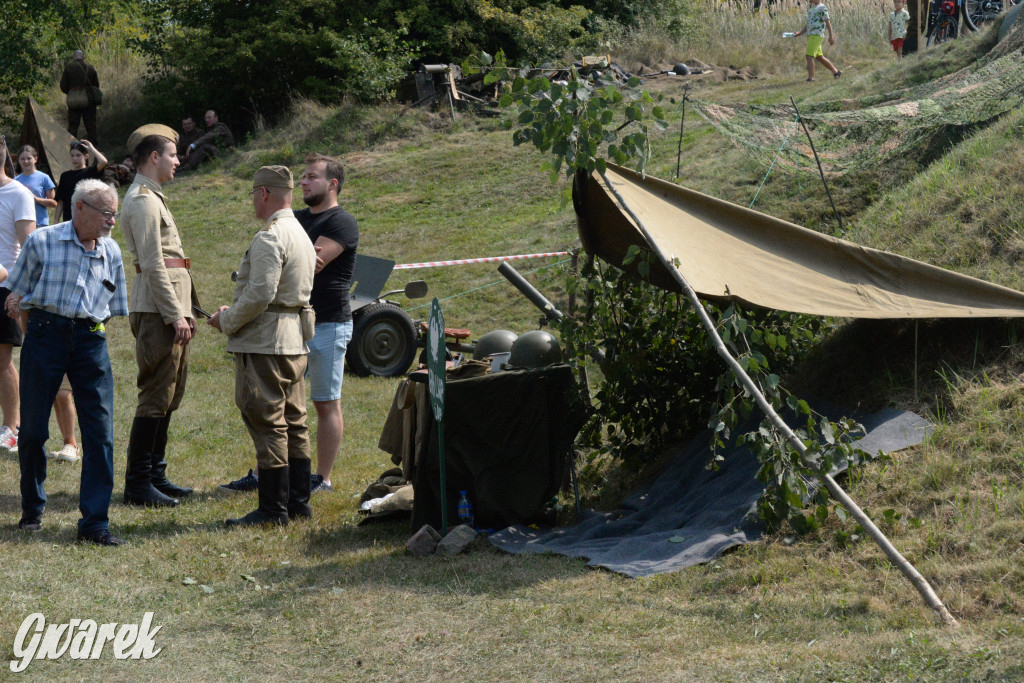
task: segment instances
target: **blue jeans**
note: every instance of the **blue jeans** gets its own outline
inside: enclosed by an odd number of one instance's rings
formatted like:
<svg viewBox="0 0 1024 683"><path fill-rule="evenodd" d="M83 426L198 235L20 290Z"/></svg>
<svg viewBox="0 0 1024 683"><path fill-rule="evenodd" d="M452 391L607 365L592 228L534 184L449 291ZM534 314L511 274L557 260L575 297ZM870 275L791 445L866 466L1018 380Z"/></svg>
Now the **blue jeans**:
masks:
<svg viewBox="0 0 1024 683"><path fill-rule="evenodd" d="M113 487L113 377L107 349L105 332L90 320L69 318L31 308L20 364L21 428L19 434L20 485L24 518L41 517L46 501L44 486L47 466L44 451L52 405L66 373L72 388L83 441L79 508L82 515L79 525L79 532L91 534L108 528L108 513Z"/></svg>
<svg viewBox="0 0 1024 683"><path fill-rule="evenodd" d="M341 323L328 322L315 324L314 337L306 343L309 349L306 375L309 379L311 401L317 402L333 401L341 398L346 351L353 332L353 321Z"/></svg>

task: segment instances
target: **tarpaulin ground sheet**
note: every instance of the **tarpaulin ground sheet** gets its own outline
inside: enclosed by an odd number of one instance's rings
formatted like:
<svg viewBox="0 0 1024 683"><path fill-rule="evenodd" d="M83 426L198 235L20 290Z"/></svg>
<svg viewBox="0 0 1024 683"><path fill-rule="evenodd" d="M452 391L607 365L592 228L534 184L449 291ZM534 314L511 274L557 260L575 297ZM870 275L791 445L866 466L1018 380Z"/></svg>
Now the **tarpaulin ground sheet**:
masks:
<svg viewBox="0 0 1024 683"><path fill-rule="evenodd" d="M666 469L653 483L631 495L613 512L587 512L579 524L565 529L539 530L524 526L509 527L491 536L490 541L497 547L512 554L551 553L587 559L590 566L600 567L633 577L641 577L672 572L712 560L729 548L757 540L762 535L762 527L756 516L755 504L764 487L755 477L760 463L750 450L733 446L724 453L725 461L717 471L705 468L709 455L709 434L704 434L682 449ZM894 410L887 410L859 419L867 431L857 446L869 453L897 451L922 442L931 429L924 419L912 413Z"/></svg>

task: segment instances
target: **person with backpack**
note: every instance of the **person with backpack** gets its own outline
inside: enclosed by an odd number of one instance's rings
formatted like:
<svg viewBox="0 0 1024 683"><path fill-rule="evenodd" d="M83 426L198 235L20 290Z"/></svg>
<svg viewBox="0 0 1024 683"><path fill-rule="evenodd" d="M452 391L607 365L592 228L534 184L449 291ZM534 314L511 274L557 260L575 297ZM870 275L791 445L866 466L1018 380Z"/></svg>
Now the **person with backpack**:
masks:
<svg viewBox="0 0 1024 683"><path fill-rule="evenodd" d="M96 126L96 117L97 107L100 103L98 94L100 93L98 75L95 68L86 62L84 52L80 50L74 50L72 61L65 66L60 83L60 89L65 94L68 111L68 132L77 138L79 125L84 120L87 136L94 144L98 144L98 136Z"/></svg>

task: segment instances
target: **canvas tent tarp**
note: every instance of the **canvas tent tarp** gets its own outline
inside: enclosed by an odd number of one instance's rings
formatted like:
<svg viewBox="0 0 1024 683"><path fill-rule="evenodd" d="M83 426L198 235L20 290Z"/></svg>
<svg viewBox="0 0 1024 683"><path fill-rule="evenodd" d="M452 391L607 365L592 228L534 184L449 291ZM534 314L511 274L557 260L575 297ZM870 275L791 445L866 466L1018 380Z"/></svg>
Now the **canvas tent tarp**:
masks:
<svg viewBox="0 0 1024 683"><path fill-rule="evenodd" d="M40 155L38 166L43 170L48 172L55 181L59 180L61 173L71 169L70 156L70 144L77 139L69 133L42 109L30 96L26 101L22 126L19 138L21 145L29 144L36 148Z"/></svg>
<svg viewBox="0 0 1024 683"><path fill-rule="evenodd" d="M604 179L596 172L573 189L583 249L619 266L631 245L646 246L646 239L607 187L608 183L619 193L666 255L679 260L678 270L701 297L735 300L760 307L824 316L885 319L914 318L1024 317L1024 293L897 255L856 245L662 180L610 165ZM660 263L654 262L650 273L654 285L681 292L678 283Z"/></svg>

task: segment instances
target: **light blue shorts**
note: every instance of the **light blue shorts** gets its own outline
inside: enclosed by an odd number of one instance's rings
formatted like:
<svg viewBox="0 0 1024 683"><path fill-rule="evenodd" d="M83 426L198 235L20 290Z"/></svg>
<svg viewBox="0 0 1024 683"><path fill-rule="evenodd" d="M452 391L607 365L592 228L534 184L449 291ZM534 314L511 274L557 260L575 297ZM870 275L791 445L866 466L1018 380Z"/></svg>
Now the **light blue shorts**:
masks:
<svg viewBox="0 0 1024 683"><path fill-rule="evenodd" d="M309 381L311 400L316 401L326 401L339 400L341 396L346 349L351 338L353 329L353 321L342 323L316 323L314 337L307 342L309 351L306 374Z"/></svg>

